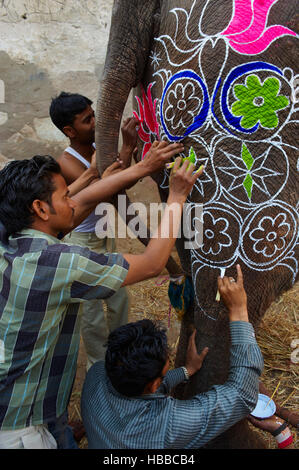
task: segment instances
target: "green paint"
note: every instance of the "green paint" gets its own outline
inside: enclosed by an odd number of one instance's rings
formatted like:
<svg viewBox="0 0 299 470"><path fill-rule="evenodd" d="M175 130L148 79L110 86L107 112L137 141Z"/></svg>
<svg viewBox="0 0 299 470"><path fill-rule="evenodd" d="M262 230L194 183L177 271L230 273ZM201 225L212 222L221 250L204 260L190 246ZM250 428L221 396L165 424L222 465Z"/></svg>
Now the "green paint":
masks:
<svg viewBox="0 0 299 470"><path fill-rule="evenodd" d="M249 199L250 201L252 196L252 192L253 180L250 171L252 168L254 163L254 159L247 147L243 142L241 155L244 163L247 168L248 171L245 178L243 182L243 185L247 193Z"/></svg>
<svg viewBox="0 0 299 470"><path fill-rule="evenodd" d="M187 158L191 163L195 164L196 156L195 152L192 146L189 151L189 156Z"/></svg>
<svg viewBox="0 0 299 470"><path fill-rule="evenodd" d="M243 144L242 149L242 158L248 170L251 170L252 166L253 166L254 160L251 154L245 144Z"/></svg>
<svg viewBox="0 0 299 470"><path fill-rule="evenodd" d="M185 159L183 160L189 160L190 162L189 167L188 165L188 170L191 164L195 164L196 156L196 155L193 148L192 146L189 150L189 156Z"/></svg>
<svg viewBox="0 0 299 470"><path fill-rule="evenodd" d="M243 185L247 193L249 199L251 200L252 192L253 179L252 178L250 174L251 173L247 173L247 175L244 181L243 180Z"/></svg>
<svg viewBox="0 0 299 470"><path fill-rule="evenodd" d="M189 153L188 157L184 157L181 162L181 166L185 161L189 160L190 164L195 164L196 160L196 154L192 146L191 148L190 146ZM175 162L171 162L173 163L166 164L166 168L169 169L173 168Z"/></svg>
<svg viewBox="0 0 299 470"><path fill-rule="evenodd" d="M277 127L279 122L277 115L277 111L285 108L289 105L289 101L287 97L282 95L278 95L280 87L280 81L274 77L267 78L262 85L257 75L249 75L246 80L246 85L242 85L238 84L234 86L234 94L238 100L233 103L231 109L234 116L238 117L242 117L240 124L246 129L252 128L256 123L260 122L261 126L268 129L273 129Z"/></svg>

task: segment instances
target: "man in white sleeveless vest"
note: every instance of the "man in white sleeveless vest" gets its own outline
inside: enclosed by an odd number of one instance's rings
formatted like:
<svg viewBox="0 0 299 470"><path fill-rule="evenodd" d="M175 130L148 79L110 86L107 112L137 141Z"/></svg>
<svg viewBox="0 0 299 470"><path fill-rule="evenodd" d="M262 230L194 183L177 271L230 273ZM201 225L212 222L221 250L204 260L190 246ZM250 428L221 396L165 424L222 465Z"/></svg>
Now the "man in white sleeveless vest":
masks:
<svg viewBox="0 0 299 470"><path fill-rule="evenodd" d="M80 184L79 191L83 187L96 181L99 177L96 167L92 162L95 150L95 116L92 107L92 101L88 98L79 94L61 92L59 96L53 99L50 108L50 114L53 124L69 138L70 144L58 159L64 178L69 186L76 181ZM103 301L99 299L92 300L81 305L82 311L81 332L87 356L87 368L97 361L105 358L105 344L109 333L117 327L128 323L129 301L126 289L124 286L111 297L105 300L107 311L105 316ZM101 216L96 215L94 211L72 232L65 237L65 242L88 247L90 249L99 253L116 252L116 246L114 238L109 238L103 234L104 238L99 238L95 232L96 225ZM131 118L126 121L122 129L123 144L119 154L119 162L114 164L106 170L108 174L130 164L131 156L136 144L137 136L136 128L137 120Z"/></svg>

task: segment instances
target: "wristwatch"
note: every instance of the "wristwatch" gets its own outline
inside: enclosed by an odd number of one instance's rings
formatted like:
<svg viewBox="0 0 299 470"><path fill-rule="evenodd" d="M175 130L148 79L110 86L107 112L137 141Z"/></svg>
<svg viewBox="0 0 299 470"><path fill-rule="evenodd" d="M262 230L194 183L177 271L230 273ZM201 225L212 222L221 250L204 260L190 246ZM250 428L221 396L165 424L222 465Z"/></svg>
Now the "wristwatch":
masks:
<svg viewBox="0 0 299 470"><path fill-rule="evenodd" d="M189 375L187 368L184 366L182 366L182 368L184 372L185 377L185 381L186 383L189 379L190 378Z"/></svg>

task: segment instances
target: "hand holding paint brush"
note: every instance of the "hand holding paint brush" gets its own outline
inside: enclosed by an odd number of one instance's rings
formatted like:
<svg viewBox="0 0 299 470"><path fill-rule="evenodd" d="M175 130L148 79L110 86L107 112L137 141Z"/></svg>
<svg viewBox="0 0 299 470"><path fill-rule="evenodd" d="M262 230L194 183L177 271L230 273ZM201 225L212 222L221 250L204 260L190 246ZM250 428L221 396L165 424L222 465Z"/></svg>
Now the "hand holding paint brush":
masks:
<svg viewBox="0 0 299 470"><path fill-rule="evenodd" d="M196 161L196 155L192 147L191 147L189 152L189 156L187 157L183 157L181 154L178 156L182 158L181 163L182 166L185 161L189 161L191 165L192 164L195 165ZM175 161L168 163L165 165L166 169L171 169L174 167L175 163ZM203 165L201 165L196 172L200 172L203 168Z"/></svg>

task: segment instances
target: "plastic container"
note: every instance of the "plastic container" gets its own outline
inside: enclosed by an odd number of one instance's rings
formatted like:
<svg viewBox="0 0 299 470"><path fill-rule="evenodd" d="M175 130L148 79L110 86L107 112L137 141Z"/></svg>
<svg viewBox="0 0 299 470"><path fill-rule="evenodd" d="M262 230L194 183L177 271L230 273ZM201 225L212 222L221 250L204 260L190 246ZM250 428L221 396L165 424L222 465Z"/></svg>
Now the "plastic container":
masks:
<svg viewBox="0 0 299 470"><path fill-rule="evenodd" d="M272 399L269 403L270 397L267 396L263 394L259 394L258 397L258 401L255 408L251 413L252 416L263 419L270 417L274 415L276 410L276 406L273 400Z"/></svg>

